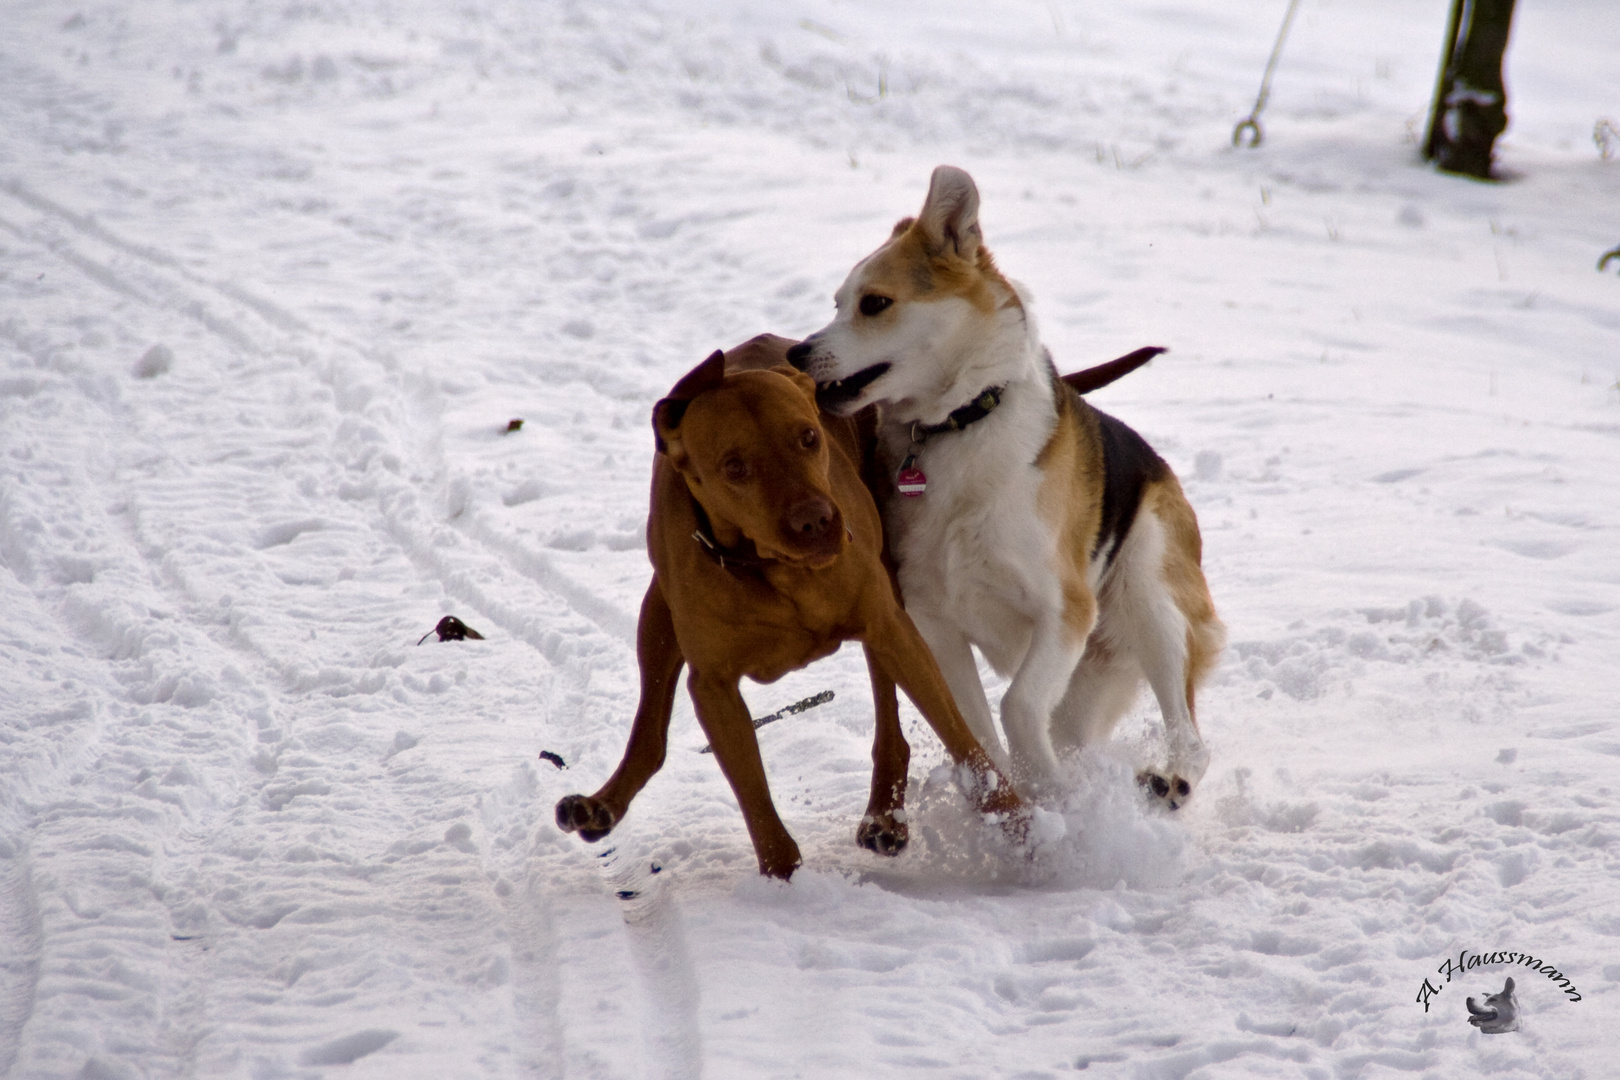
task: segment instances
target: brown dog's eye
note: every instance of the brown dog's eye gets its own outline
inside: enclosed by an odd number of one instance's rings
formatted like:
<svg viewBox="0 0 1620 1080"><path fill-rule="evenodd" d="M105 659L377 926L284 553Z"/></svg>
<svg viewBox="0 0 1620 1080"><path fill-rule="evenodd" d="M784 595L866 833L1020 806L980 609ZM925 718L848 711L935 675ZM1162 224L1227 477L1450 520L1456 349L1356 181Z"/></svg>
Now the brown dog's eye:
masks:
<svg viewBox="0 0 1620 1080"><path fill-rule="evenodd" d="M867 294L861 297L859 304L859 311L863 316L872 317L876 316L892 306L893 302L891 298L877 294Z"/></svg>
<svg viewBox="0 0 1620 1080"><path fill-rule="evenodd" d="M800 439L800 443L803 448L808 450L816 448L819 442L819 433L813 428L806 428L801 434Z"/></svg>
<svg viewBox="0 0 1620 1080"><path fill-rule="evenodd" d="M747 465L739 458L733 457L725 460L722 466L723 474L728 481L739 482L747 478L748 472Z"/></svg>

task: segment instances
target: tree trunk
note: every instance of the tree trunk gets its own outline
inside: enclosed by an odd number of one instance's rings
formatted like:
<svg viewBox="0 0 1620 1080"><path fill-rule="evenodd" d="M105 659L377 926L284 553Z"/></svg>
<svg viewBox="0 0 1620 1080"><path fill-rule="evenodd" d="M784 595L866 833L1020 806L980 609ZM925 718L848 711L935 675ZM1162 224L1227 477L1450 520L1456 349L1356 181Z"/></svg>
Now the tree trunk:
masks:
<svg viewBox="0 0 1620 1080"><path fill-rule="evenodd" d="M1506 91L1502 76L1502 61L1507 45L1515 0L1454 0L1425 146L1425 155L1443 170L1484 179L1490 178L1494 140L1507 126Z"/></svg>

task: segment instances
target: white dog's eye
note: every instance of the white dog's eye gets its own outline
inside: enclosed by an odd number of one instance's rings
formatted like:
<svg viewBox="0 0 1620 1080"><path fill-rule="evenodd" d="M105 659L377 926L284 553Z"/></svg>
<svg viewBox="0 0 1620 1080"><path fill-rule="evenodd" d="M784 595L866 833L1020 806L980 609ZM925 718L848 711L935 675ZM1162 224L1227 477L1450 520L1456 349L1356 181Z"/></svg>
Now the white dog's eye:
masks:
<svg viewBox="0 0 1620 1080"><path fill-rule="evenodd" d="M890 307L894 303L891 298L877 294L867 294L861 297L859 304L859 311L863 316L874 317Z"/></svg>

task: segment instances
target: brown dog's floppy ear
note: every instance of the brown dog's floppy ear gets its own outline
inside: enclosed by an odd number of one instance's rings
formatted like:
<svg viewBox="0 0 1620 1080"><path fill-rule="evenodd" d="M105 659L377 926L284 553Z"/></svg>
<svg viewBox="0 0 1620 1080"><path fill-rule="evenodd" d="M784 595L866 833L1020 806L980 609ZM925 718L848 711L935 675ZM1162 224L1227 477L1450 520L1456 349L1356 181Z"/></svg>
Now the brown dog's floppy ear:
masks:
<svg viewBox="0 0 1620 1080"><path fill-rule="evenodd" d="M789 348L797 344L796 340L764 332L737 346L726 351L726 370L730 373L755 370L764 370L785 362Z"/></svg>
<svg viewBox="0 0 1620 1080"><path fill-rule="evenodd" d="M815 381L807 374L787 364L774 365L770 370L790 379L801 393L815 405L817 387Z"/></svg>
<svg viewBox="0 0 1620 1080"><path fill-rule="evenodd" d="M667 395L656 404L653 411L653 422L656 449L661 453L669 453L669 442L673 439L688 406L699 395L722 385L725 373L725 358L723 352L717 350L683 377Z"/></svg>
<svg viewBox="0 0 1620 1080"><path fill-rule="evenodd" d="M978 222L979 195L972 179L966 172L953 166L941 165L933 171L928 195L917 219L933 249L942 252L951 251L968 261L975 258L982 238Z"/></svg>

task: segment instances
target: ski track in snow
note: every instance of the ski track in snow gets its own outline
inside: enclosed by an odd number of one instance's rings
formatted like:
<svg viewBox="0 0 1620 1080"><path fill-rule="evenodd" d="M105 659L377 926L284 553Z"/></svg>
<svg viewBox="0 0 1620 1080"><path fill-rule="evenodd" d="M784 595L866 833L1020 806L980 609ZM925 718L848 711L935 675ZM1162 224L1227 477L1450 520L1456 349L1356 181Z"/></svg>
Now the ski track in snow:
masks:
<svg viewBox="0 0 1620 1080"><path fill-rule="evenodd" d="M1422 111L1445 6L1305 4L1283 59L1259 153L1225 151L1276 26L1202 0L1164 7L946 3L910 13L858 4L260 5L204 0L184 6L11 4L0 52L0 943L0 1074L10 1077L687 1076L1551 1077L1605 1076L1619 980L1612 658L1619 639L1619 285L1591 265L1610 246L1620 169L1590 150L1591 116L1620 113L1606 69L1620 26L1604 4L1527 5L1515 27L1509 185L1465 184L1416 166L1402 128ZM870 696L858 651L746 693L761 713L829 686L836 701L760 734L778 806L807 856L791 887L758 879L740 816L680 699L667 763L601 858L550 822L559 795L594 789L616 764L634 706L651 402L713 347L821 326L837 281L919 199L938 161L968 166L982 186L987 241L1006 271L1033 286L1046 338L1066 370L1154 342L1173 352L1096 399L1149 437L1183 477L1204 528L1208 573L1233 641L1199 708L1216 760L1196 800L1176 819L1144 809L1129 779L1156 737L1145 700L1111 749L1075 763L1064 836L1029 863L1009 856L967 811L913 712L912 851L884 862L851 844L869 773ZM1583 997L1570 1003L1537 973L1517 974L1523 1031L1484 1037L1462 1022L1462 997L1499 989L1505 967L1471 971L1423 1009L1413 995L1460 951L1523 950L1557 963ZM414 643L447 612L485 632L484 642Z"/></svg>

